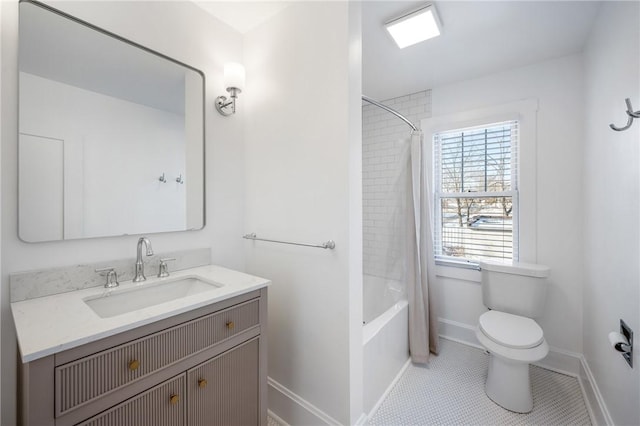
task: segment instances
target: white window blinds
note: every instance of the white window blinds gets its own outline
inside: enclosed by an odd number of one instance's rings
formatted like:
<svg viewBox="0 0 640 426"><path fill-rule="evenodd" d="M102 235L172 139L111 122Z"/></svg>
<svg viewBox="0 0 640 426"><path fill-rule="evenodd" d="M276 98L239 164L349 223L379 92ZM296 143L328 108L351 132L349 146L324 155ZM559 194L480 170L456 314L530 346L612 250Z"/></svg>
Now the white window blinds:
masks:
<svg viewBox="0 0 640 426"><path fill-rule="evenodd" d="M434 156L435 234L434 245L436 260L476 263L480 259L517 259L517 173L518 121L509 121L468 128L451 130L434 134L433 139Z"/></svg>

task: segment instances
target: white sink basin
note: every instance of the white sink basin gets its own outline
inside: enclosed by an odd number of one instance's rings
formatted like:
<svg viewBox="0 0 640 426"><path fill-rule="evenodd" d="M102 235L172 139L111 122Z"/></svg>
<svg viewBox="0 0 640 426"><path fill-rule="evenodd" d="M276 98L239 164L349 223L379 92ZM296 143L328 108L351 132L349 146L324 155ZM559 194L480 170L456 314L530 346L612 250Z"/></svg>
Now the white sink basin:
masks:
<svg viewBox="0 0 640 426"><path fill-rule="evenodd" d="M220 288L224 285L194 276L178 278L170 281L161 281L153 283L144 283L137 287L119 290L115 290L104 295L88 297L82 300L101 318L108 318L179 299L201 293L215 290Z"/></svg>

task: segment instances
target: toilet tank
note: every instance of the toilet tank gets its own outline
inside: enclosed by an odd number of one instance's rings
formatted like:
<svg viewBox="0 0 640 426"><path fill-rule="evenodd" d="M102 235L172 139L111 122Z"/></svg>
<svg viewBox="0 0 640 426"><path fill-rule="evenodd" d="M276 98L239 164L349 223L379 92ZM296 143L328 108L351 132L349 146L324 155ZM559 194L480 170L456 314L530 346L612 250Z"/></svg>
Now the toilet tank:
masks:
<svg viewBox="0 0 640 426"><path fill-rule="evenodd" d="M541 315L546 299L547 278L549 273L549 268L543 265L514 262L510 263L504 263L497 261L480 261L483 303L487 308L531 318L535 318Z"/></svg>

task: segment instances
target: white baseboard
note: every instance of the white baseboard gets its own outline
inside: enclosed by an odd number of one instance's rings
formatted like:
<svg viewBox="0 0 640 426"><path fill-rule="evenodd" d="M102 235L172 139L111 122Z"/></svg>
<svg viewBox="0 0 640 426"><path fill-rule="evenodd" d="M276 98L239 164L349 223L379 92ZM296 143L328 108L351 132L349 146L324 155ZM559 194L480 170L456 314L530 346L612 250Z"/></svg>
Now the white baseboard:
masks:
<svg viewBox="0 0 640 426"><path fill-rule="evenodd" d="M585 402L593 423L599 425L614 425L600 393L594 378L583 355L578 353L551 347L548 356L540 362L533 364L546 369L577 378L580 384ZM477 348L484 349L475 336L476 326L439 318L439 337Z"/></svg>
<svg viewBox="0 0 640 426"><path fill-rule="evenodd" d="M439 337L478 348L483 349L483 347L477 339L475 335L475 327L467 324L441 318L438 318L438 325Z"/></svg>
<svg viewBox="0 0 640 426"><path fill-rule="evenodd" d="M377 411L380 406L384 401L405 372L407 368L411 365L411 359L409 358L392 381L368 414L365 417L365 421L371 418L373 414Z"/></svg>
<svg viewBox="0 0 640 426"><path fill-rule="evenodd" d="M269 405L268 414L282 426L297 425L340 425L340 422L335 419L273 379L268 377L268 395ZM409 358L368 415L364 413L361 414L354 424L354 426L361 426L365 425L370 416L374 414L392 389L402 376L411 363Z"/></svg>
<svg viewBox="0 0 640 426"><path fill-rule="evenodd" d="M549 355L542 361L534 364L544 368L564 374L576 377L580 376L580 360L581 354L550 347ZM476 329L476 325L470 325L442 318L439 318L439 336L443 338L478 348L484 349L475 336Z"/></svg>
<svg viewBox="0 0 640 426"><path fill-rule="evenodd" d="M355 423L354 422L354 426L363 426L365 425L368 418L368 416L363 413L362 413Z"/></svg>
<svg viewBox="0 0 640 426"><path fill-rule="evenodd" d="M550 346L549 354L541 361L533 364L541 367L567 375L578 378L580 375L580 362L581 354L556 348Z"/></svg>
<svg viewBox="0 0 640 426"><path fill-rule="evenodd" d="M592 417L592 422L597 425L615 425L598 387L595 379L584 356L581 356L580 363L581 370L579 377L585 398Z"/></svg>
<svg viewBox="0 0 640 426"><path fill-rule="evenodd" d="M269 412L276 419L287 425L332 425L339 426L341 423L306 400L268 376L268 390Z"/></svg>

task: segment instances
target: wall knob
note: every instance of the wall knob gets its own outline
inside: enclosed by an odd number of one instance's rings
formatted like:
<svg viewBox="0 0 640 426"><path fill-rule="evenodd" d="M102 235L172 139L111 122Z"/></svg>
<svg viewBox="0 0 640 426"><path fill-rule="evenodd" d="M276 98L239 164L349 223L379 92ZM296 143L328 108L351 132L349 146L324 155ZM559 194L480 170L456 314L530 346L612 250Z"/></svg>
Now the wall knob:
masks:
<svg viewBox="0 0 640 426"><path fill-rule="evenodd" d="M232 330L235 326L234 322L232 321L227 321L226 324L227 329Z"/></svg>
<svg viewBox="0 0 640 426"><path fill-rule="evenodd" d="M207 385L207 380L205 379L200 379L199 378L198 383L199 388L205 388Z"/></svg>
<svg viewBox="0 0 640 426"><path fill-rule="evenodd" d="M170 396L170 403L173 405L177 404L179 401L179 396L175 394L174 394Z"/></svg>
<svg viewBox="0 0 640 426"><path fill-rule="evenodd" d="M134 371L138 369L140 365L140 363L138 360L134 359L135 360L130 361L128 365L128 368L132 371Z"/></svg>

